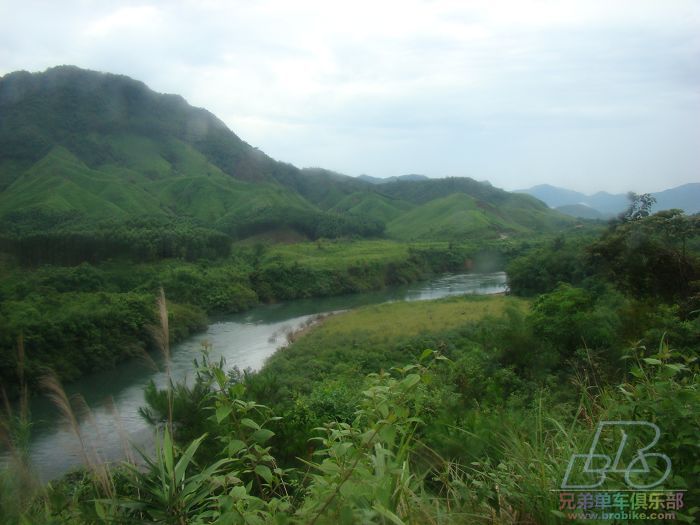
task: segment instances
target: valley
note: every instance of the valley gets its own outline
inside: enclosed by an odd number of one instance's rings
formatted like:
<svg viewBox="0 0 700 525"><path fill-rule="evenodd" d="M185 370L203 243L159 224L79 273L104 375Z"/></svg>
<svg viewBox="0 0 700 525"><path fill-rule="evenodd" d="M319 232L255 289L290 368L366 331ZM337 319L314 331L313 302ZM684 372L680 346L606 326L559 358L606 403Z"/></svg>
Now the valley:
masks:
<svg viewBox="0 0 700 525"><path fill-rule="evenodd" d="M602 421L661 429L644 471L602 471L610 494L651 487L674 500L674 519L694 523L700 508L699 465L700 219L696 211L675 208L678 192L632 195L612 219L583 202L547 202L467 177L352 177L321 168L299 168L272 158L242 140L217 117L175 95L159 94L133 78L60 65L42 73L14 72L0 78L0 380L4 409L0 424L4 463L0 471L0 514L7 523L297 523L561 523L579 519L567 512L570 459L585 453ZM652 438L642 432L624 437L623 443L643 453ZM558 187L538 187L550 196L582 199ZM613 456L618 435L606 435L601 454ZM575 472L575 483L591 489L591 472ZM597 195L619 207L622 195Z"/></svg>

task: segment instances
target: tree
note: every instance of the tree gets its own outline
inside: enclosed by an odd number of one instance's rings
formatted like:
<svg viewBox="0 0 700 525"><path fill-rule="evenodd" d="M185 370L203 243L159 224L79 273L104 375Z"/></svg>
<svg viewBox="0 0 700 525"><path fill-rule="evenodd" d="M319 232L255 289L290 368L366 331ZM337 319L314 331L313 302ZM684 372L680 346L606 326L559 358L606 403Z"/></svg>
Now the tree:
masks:
<svg viewBox="0 0 700 525"><path fill-rule="evenodd" d="M614 226L589 248L590 261L612 281L622 289L640 298L661 298L666 301L673 301L687 298L693 294L693 283L700 278L700 261L694 251L687 249L687 244L696 238L700 232L697 218L683 215L680 210L666 210L647 217L639 216ZM639 208L640 214L646 210Z"/></svg>
<svg viewBox="0 0 700 525"><path fill-rule="evenodd" d="M649 193L637 194L633 192L629 192L627 196L630 203L626 211L622 214L621 218L623 222L627 222L647 217L651 214L651 209L656 202L656 198Z"/></svg>

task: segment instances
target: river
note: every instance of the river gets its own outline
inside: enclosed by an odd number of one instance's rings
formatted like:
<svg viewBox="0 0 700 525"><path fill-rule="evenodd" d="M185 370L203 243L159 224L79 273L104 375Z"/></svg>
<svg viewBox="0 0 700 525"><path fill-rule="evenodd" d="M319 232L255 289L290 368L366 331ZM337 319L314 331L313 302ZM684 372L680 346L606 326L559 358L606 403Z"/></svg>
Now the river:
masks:
<svg viewBox="0 0 700 525"><path fill-rule="evenodd" d="M503 292L507 285L505 272L485 274L455 274L443 275L430 280L373 292L324 298L304 299L257 307L244 313L214 319L206 331L195 335L174 346L171 353L171 374L175 380L183 380L193 375L193 362L204 342L211 344L211 359L225 358L228 367L259 369L270 355L286 343L286 334L299 328L318 314L385 302L426 300L461 294L491 294ZM152 446L152 428L138 415L138 408L144 405L143 389L151 379L162 387L166 381L162 362L149 363L144 359L126 362L111 370L84 377L78 382L65 386L68 396L82 396L90 410L80 420L81 433L89 449L94 449L103 460L115 461L125 458L125 441L146 451ZM82 464L82 453L76 436L62 421L55 406L42 396L31 401L31 413L33 422L30 455L33 467L42 482L54 479ZM3 456L0 463L7 459Z"/></svg>

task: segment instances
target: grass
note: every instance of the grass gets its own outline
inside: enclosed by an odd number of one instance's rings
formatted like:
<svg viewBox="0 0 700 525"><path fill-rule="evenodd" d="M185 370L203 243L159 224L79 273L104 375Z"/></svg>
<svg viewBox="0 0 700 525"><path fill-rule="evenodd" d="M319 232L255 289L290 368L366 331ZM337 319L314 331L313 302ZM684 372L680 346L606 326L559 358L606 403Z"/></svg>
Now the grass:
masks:
<svg viewBox="0 0 700 525"><path fill-rule="evenodd" d="M447 251L450 245L446 242L433 241L407 242L386 239L364 240L344 240L340 241L322 239L315 242L304 242L289 244L278 244L269 247L262 263L280 260L288 262L294 262L305 268L314 269L345 269L353 266L377 263L395 263L405 261L410 255L410 249L423 250L434 250ZM476 251L475 246L465 244L466 239L461 243L455 243L453 248L464 248L468 251Z"/></svg>
<svg viewBox="0 0 700 525"><path fill-rule="evenodd" d="M379 343L386 339L400 339L413 337L422 334L438 333L458 327L464 324L480 320L487 316L500 316L510 304L525 310L528 304L520 299L500 296L484 297L457 296L434 301L400 302L365 307L330 318L310 335L319 344L339 346L338 339L353 340L363 337L368 345Z"/></svg>
<svg viewBox="0 0 700 525"><path fill-rule="evenodd" d="M272 355L259 375L275 379L280 395L280 399L295 392L307 393L326 378L360 379L366 373L404 364L412 360L430 345L441 345L443 335L448 332L489 317L499 317L512 307L523 312L528 308L528 302L522 299L500 296L458 296L433 301L401 302L365 307L329 317L322 323L307 332L292 344Z"/></svg>

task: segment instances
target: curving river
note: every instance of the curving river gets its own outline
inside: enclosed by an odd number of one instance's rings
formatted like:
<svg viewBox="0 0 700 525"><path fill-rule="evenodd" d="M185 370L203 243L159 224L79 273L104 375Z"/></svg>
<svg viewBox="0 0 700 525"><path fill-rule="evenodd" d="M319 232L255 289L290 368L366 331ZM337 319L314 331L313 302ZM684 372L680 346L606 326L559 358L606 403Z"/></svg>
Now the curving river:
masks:
<svg viewBox="0 0 700 525"><path fill-rule="evenodd" d="M171 353L171 373L175 381L184 379L193 374L193 361L205 341L212 345L212 360L224 356L228 367L259 369L270 355L286 343L286 334L301 327L317 314L385 302L426 300L461 294L477 294L482 295L500 293L506 289L506 274L500 272L487 274L453 274L440 276L428 281L372 292L326 298L305 299L258 307L243 313L216 319L205 332L193 336L175 346ZM143 388L152 378L160 387L165 385L165 374L155 369L154 364L162 370L162 362L147 363L145 359L126 362L109 371L88 376L66 388L67 395L81 395L90 408L89 414L80 419L80 429L89 449L95 450L104 460L120 460L127 452L124 445L127 441L146 451L152 446L152 430L138 414L138 408L144 404ZM54 405L44 398L37 398L30 403L33 424L30 454L34 468L42 481L51 480L82 464L82 452L75 434L63 425Z"/></svg>

